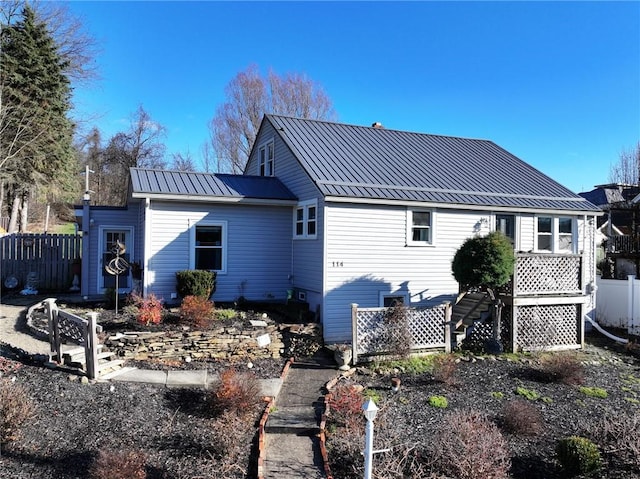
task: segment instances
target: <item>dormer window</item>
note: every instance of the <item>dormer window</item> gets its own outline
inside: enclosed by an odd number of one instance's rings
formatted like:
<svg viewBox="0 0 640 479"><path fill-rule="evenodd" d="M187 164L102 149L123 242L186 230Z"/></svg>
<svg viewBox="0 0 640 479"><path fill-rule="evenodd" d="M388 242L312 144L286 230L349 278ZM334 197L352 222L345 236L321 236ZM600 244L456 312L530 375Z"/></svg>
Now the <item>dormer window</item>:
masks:
<svg viewBox="0 0 640 479"><path fill-rule="evenodd" d="M273 140L259 147L259 160L260 176L274 176L274 145Z"/></svg>

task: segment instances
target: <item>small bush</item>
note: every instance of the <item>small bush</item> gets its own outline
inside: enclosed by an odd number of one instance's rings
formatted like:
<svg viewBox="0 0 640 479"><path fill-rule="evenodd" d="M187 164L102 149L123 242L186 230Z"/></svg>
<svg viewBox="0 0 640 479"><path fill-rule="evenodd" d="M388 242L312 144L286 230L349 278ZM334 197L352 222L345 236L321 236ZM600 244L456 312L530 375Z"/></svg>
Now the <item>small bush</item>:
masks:
<svg viewBox="0 0 640 479"><path fill-rule="evenodd" d="M516 394L525 398L531 401L535 401L539 399L540 399L540 395L534 390L530 390L526 388L522 387L517 387L516 390Z"/></svg>
<svg viewBox="0 0 640 479"><path fill-rule="evenodd" d="M399 303L387 309L383 318L383 332L379 340L378 349L382 351L386 351L403 359L408 358L411 346L411 337L409 327L407 307L403 303Z"/></svg>
<svg viewBox="0 0 640 479"><path fill-rule="evenodd" d="M556 456L560 464L565 472L571 475L581 474L593 472L597 470L601 467L601 458L600 453L596 445L586 438L577 436L571 436L560 440L557 445L556 450Z"/></svg>
<svg viewBox="0 0 640 479"><path fill-rule="evenodd" d="M499 430L485 415L476 411L455 411L446 415L434 437L432 444L434 463L439 472L449 477L460 479L507 479L510 466L510 457L506 442Z"/></svg>
<svg viewBox="0 0 640 479"><path fill-rule="evenodd" d="M579 391L589 397L604 399L608 397L608 393L605 389L597 387L591 387L583 386L579 388Z"/></svg>
<svg viewBox="0 0 640 479"><path fill-rule="evenodd" d="M214 303L206 298L199 296L186 296L182 302L180 310L180 317L181 321L199 328L205 328L209 326L213 318L215 310L215 306Z"/></svg>
<svg viewBox="0 0 640 479"><path fill-rule="evenodd" d="M145 479L147 476L145 470L145 465L146 457L142 452L124 451L100 450L97 457L90 470L90 477L93 479Z"/></svg>
<svg viewBox="0 0 640 479"><path fill-rule="evenodd" d="M12 373L18 370L22 366L19 362L0 356L0 376Z"/></svg>
<svg viewBox="0 0 640 479"><path fill-rule="evenodd" d="M354 384L346 382L342 382L337 385L331 390L328 401L329 407L329 417L331 422L340 426L354 427L359 424L362 417L362 406L365 400L363 390Z"/></svg>
<svg viewBox="0 0 640 479"><path fill-rule="evenodd" d="M540 411L533 405L529 402L519 399L507 402L503 408L503 418L505 429L514 434L535 435L541 432L543 428L543 420Z"/></svg>
<svg viewBox="0 0 640 479"><path fill-rule="evenodd" d="M157 324L161 323L163 318L163 312L162 301L152 293L145 298L137 294L133 294L129 297L131 302L128 311L135 312L137 321L143 325Z"/></svg>
<svg viewBox="0 0 640 479"><path fill-rule="evenodd" d="M584 377L584 367L575 354L559 353L543 356L540 361L537 372L541 379L548 382L560 383L570 385L575 385L582 384Z"/></svg>
<svg viewBox="0 0 640 479"><path fill-rule="evenodd" d="M253 422L231 411L226 411L214 419L211 423L211 428L212 434L211 439L212 453L215 459L229 465L239 464L245 459L247 443L251 441L251 437L253 432Z"/></svg>
<svg viewBox="0 0 640 479"><path fill-rule="evenodd" d="M456 384L455 374L457 370L457 364L454 356L449 354L440 354L434 357L432 365L432 373L436 381L444 383L448 386L452 386Z"/></svg>
<svg viewBox="0 0 640 479"><path fill-rule="evenodd" d="M448 401L446 397L442 396L435 395L433 396L429 396L429 397L428 401L430 406L438 408L443 408L443 409L448 407Z"/></svg>
<svg viewBox="0 0 640 479"><path fill-rule="evenodd" d="M242 416L252 412L260 402L260 394L261 390L259 382L254 373L244 372L240 373L233 369L228 369L220 372L220 379L213 389L211 395L211 406L214 414L220 415L226 412L232 412Z"/></svg>
<svg viewBox="0 0 640 479"><path fill-rule="evenodd" d="M16 440L20 437L20 426L33 416L35 409L26 389L22 385L3 378L0 382L0 443L4 443Z"/></svg>
<svg viewBox="0 0 640 479"><path fill-rule="evenodd" d="M201 270L184 270L176 272L177 287L177 291L180 296L184 298L188 296L200 296L209 299L216 289L216 272Z"/></svg>
<svg viewBox="0 0 640 479"><path fill-rule="evenodd" d="M640 411L636 410L626 414L612 416L606 417L589 427L589 436L599 444L606 453L632 469L640 470Z"/></svg>

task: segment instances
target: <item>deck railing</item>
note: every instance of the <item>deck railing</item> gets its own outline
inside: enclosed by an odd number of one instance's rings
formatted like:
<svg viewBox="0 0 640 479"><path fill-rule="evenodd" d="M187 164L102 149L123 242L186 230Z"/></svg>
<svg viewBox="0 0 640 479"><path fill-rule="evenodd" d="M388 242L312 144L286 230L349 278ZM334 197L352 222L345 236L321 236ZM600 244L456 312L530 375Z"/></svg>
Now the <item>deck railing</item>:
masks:
<svg viewBox="0 0 640 479"><path fill-rule="evenodd" d="M612 253L640 253L640 236L624 235L619 235L617 236L612 236L606 240L606 250Z"/></svg>
<svg viewBox="0 0 640 479"><path fill-rule="evenodd" d="M532 295L551 295L584 294L583 263L582 255L518 253L516 257L516 264L514 269L513 296Z"/></svg>

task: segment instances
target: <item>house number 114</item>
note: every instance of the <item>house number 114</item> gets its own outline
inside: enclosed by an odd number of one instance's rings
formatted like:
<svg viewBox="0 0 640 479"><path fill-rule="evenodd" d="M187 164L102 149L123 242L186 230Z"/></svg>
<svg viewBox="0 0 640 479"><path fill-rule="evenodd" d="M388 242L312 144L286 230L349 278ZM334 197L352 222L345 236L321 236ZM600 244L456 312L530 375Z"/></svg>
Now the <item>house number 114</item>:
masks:
<svg viewBox="0 0 640 479"><path fill-rule="evenodd" d="M344 266L343 261L336 261L332 262L332 267L342 267Z"/></svg>

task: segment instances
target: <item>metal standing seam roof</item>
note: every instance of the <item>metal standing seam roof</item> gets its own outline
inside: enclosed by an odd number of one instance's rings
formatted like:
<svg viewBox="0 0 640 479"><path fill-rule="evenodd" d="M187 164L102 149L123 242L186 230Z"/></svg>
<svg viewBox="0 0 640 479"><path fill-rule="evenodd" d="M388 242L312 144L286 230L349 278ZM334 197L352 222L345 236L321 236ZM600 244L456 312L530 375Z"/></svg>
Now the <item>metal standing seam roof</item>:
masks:
<svg viewBox="0 0 640 479"><path fill-rule="evenodd" d="M324 196L376 200L396 200L507 208L564 210L598 213L597 207L489 140L482 140L416 133L380 128L366 127L266 114L265 119L272 124L320 190Z"/></svg>
<svg viewBox="0 0 640 479"><path fill-rule="evenodd" d="M238 200L247 199L285 201L296 201L297 199L277 177L269 177L172 171L137 168L130 169L132 191L133 197L150 196L159 196L178 199L182 197L202 197L202 199L234 199Z"/></svg>

